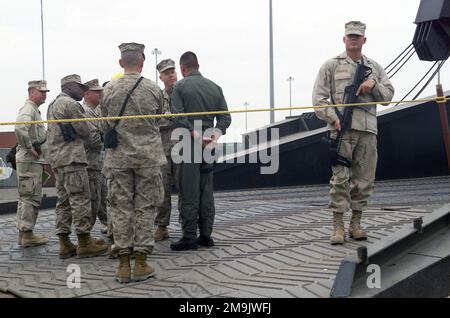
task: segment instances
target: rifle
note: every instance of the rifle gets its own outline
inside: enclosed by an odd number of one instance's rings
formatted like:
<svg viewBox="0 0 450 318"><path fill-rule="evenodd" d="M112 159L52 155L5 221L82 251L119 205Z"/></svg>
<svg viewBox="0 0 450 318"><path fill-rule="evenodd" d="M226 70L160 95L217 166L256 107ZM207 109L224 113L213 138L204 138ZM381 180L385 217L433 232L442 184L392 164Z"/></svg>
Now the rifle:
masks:
<svg viewBox="0 0 450 318"><path fill-rule="evenodd" d="M341 123L341 130L338 131L336 139L332 139L329 135L321 139L323 142L329 145L329 150L332 166L341 165L350 168L352 163L350 159L344 157L339 154L342 142L344 132L351 127L351 124L353 112L353 107L345 107L343 114L341 114L337 107L333 107ZM351 85L345 87L344 96L343 100L345 104L353 104L358 102L358 97L356 94L359 88L368 76L372 73L372 69L364 64L362 60L361 62L357 67L356 72Z"/></svg>

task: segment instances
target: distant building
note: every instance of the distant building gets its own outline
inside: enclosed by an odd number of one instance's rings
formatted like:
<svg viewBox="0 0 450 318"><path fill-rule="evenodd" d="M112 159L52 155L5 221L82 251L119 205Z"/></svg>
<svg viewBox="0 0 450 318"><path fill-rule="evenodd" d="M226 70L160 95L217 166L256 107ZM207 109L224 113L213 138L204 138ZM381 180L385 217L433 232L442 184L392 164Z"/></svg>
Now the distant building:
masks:
<svg viewBox="0 0 450 318"><path fill-rule="evenodd" d="M0 132L0 149L3 148L7 148L9 149L15 146L17 141L16 140L15 133L13 132Z"/></svg>

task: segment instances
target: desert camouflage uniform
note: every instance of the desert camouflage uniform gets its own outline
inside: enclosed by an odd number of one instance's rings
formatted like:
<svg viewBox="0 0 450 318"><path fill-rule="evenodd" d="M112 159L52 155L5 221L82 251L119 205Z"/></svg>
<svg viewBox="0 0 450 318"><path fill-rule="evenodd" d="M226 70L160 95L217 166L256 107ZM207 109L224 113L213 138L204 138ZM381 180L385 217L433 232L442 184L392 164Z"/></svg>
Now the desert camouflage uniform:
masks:
<svg viewBox="0 0 450 318"><path fill-rule="evenodd" d="M165 227L169 225L171 212L171 194L173 185L176 184L175 177L176 166L171 158L171 152L175 142L171 140L171 135L175 126L173 120L169 118L164 118L159 121L161 138L165 156L168 163L161 166L161 170L164 188L164 198L162 206L158 207L158 210L155 221L155 225ZM170 91L169 93L163 90L163 113L167 114L170 113Z"/></svg>
<svg viewBox="0 0 450 318"><path fill-rule="evenodd" d="M121 120L116 127L118 138L118 146L114 149L107 149L104 164L104 170L108 188L108 200L110 207L110 212L113 222L113 232L114 240L113 253L120 255L128 255L133 248L135 252L143 254L151 254L154 244L153 229L157 206L160 206L163 195L163 187L160 166L166 163L157 122L155 119L138 119L136 120ZM124 111L124 116L162 113L163 99L161 91L152 81L144 78L132 94ZM111 82L105 87L101 106L101 116L118 116L126 96L141 76L137 73L128 73L121 78ZM108 121L101 127L105 131L114 126L114 121ZM129 230L134 227L134 232Z"/></svg>
<svg viewBox="0 0 450 318"><path fill-rule="evenodd" d="M366 109L354 108L351 126L344 134L339 154L351 160L352 164L350 168L340 165L332 166L333 175L330 181L331 188L330 193L331 200L329 205L332 210L341 214L351 209L355 211L363 211L367 206L367 200L373 192L377 160L377 127L376 106L377 102L390 101L394 94L394 89L382 67L375 61L363 56L364 64L372 69L372 73L368 78L375 80L376 84L371 93L359 96L359 102L373 102L374 105ZM356 63L345 52L329 60L321 67L314 86L313 97L313 105L331 105L330 98L336 104L343 104L345 87L351 84L357 67ZM315 110L316 115L321 119L327 122L332 138L336 138L337 134L334 123L338 118L333 108L323 108ZM341 107L337 107L341 113L345 110Z"/></svg>
<svg viewBox="0 0 450 318"><path fill-rule="evenodd" d="M71 142L66 142L57 123L48 125L48 139L50 154L50 162L56 178L57 201L56 208L56 234L70 234L72 221L74 225L76 234L83 234L90 233L92 228L91 219L92 215L89 183L89 179L86 168L87 164L86 154L84 144L97 141L91 139L89 126L87 122L75 122L71 123L78 136ZM61 93L49 107L47 119L85 118L85 113L83 107L67 94Z"/></svg>
<svg viewBox="0 0 450 318"><path fill-rule="evenodd" d="M106 199L101 198L107 193L103 192L106 187L106 181L101 171L103 167L103 160L102 156L103 144L99 127L98 122L88 122L92 136L92 138L95 142L85 146L88 165L87 170L89 178L90 191L92 210L92 215L91 222L93 226L96 221L97 215L102 224L107 224L106 205ZM95 118L99 117L98 107L94 109L84 102L83 107L88 118ZM104 208L101 204L105 204Z"/></svg>
<svg viewBox="0 0 450 318"><path fill-rule="evenodd" d="M33 231L35 226L42 197L42 180L43 166L46 162L48 155L47 143L41 144L41 155L37 160L31 155L32 144L36 142L41 143L46 140L46 132L44 124L29 124L27 125L19 125L15 126L15 133L18 143L16 155L18 184L19 199L17 211L17 227L20 232ZM41 115L37 105L29 99L19 111L17 121L42 121Z"/></svg>

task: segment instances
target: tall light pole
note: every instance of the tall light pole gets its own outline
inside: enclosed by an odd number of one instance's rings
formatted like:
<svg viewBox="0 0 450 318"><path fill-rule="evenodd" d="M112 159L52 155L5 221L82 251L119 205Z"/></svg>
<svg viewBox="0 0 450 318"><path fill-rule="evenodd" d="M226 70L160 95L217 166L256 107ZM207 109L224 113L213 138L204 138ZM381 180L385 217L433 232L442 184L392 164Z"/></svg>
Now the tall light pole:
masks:
<svg viewBox="0 0 450 318"><path fill-rule="evenodd" d="M43 12L43 2L42 0L40 1L41 7L41 36L42 54L42 79L45 80L45 61L44 42L44 31Z"/></svg>
<svg viewBox="0 0 450 318"><path fill-rule="evenodd" d="M270 55L270 110L271 108L270 115L270 124L274 123L275 119L274 108L274 74L273 53L273 28L272 7L272 0L269 0L269 25L270 25L269 29Z"/></svg>
<svg viewBox="0 0 450 318"><path fill-rule="evenodd" d="M248 112L247 112L249 104L250 103L246 102L244 103L245 109L245 130L247 133L248 129L247 126Z"/></svg>
<svg viewBox="0 0 450 318"><path fill-rule="evenodd" d="M292 81L294 81L294 78L291 76L286 80L289 81L289 92L290 108L290 116L292 116Z"/></svg>
<svg viewBox="0 0 450 318"><path fill-rule="evenodd" d="M157 68L158 62L158 55L162 53L161 51L156 48L152 51L153 56L154 54L155 56L155 74L156 72L155 81L158 86L158 72L156 66Z"/></svg>

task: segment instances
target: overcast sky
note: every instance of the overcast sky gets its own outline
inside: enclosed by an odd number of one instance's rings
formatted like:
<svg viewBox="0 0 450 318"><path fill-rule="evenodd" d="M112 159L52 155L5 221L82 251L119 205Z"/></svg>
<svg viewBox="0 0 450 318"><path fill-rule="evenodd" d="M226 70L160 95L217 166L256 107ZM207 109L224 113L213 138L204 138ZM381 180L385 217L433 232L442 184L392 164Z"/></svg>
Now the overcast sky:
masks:
<svg viewBox="0 0 450 318"><path fill-rule="evenodd" d="M45 119L47 106L60 91L60 79L65 75L78 73L84 82L97 77L102 83L121 70L118 64L119 54L118 45L123 42L137 42L145 44L147 59L142 75L155 80L155 59L151 52L155 47L163 52L157 59L171 58L176 61L180 80L178 60L183 51L192 50L198 55L201 73L222 87L230 109L242 109L244 102L249 102L251 108L269 108L269 0L126 0L44 0L46 75L50 91L46 104L40 107ZM342 40L345 21L360 20L367 24L367 43L363 50L365 54L385 66L411 42L415 29L414 23L420 0L341 0L317 0L311 1L273 0L275 75L275 106L289 107L289 75L295 78L292 87L293 106L310 105L312 87L318 70L324 61L344 51ZM14 121L27 96L27 81L42 78L41 49L40 0L0 1L0 31L2 71L0 97L2 112L1 121ZM395 99L401 99L432 64L414 59L392 80L396 90ZM269 124L269 113L248 115L248 130ZM238 135L245 130L245 115L234 115L229 135ZM442 71L443 89L450 89L449 64ZM421 96L434 95L434 82ZM276 120L282 120L290 112L276 112ZM0 131L10 131L14 127L0 127Z"/></svg>

